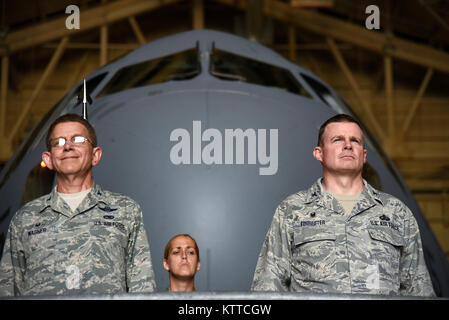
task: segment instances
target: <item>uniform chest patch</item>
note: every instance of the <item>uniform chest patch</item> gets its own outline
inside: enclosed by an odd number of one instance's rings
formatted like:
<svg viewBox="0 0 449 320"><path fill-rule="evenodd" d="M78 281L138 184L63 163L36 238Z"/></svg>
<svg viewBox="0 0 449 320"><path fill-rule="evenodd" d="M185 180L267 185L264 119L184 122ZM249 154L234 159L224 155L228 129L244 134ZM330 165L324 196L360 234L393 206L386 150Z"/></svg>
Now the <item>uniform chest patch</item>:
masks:
<svg viewBox="0 0 449 320"><path fill-rule="evenodd" d="M94 221L94 226L114 227L118 229L123 232L125 231L125 227L124 224L116 221L112 221L115 217L111 215L107 215L103 216L104 220L98 220Z"/></svg>
<svg viewBox="0 0 449 320"><path fill-rule="evenodd" d="M110 212L115 211L118 209L116 208L112 208L108 206L104 207L99 207L99 209L103 210L101 211Z"/></svg>
<svg viewBox="0 0 449 320"><path fill-rule="evenodd" d="M31 236L47 232L47 228L43 227L43 228L36 229L28 231L27 235L29 236L27 237L31 237Z"/></svg>
<svg viewBox="0 0 449 320"><path fill-rule="evenodd" d="M38 223L34 225L32 229L27 231L25 235L28 240L33 237L50 232L54 232L57 231L57 227L55 226L42 226L41 223Z"/></svg>
<svg viewBox="0 0 449 320"><path fill-rule="evenodd" d="M394 230L399 231L400 226L390 221L391 219L385 215L383 215L379 217L379 220L370 220L370 224L373 226L377 226L388 227Z"/></svg>
<svg viewBox="0 0 449 320"><path fill-rule="evenodd" d="M310 226L312 227L317 226L321 226L326 224L325 220L303 220L301 221L300 222L300 227Z"/></svg>

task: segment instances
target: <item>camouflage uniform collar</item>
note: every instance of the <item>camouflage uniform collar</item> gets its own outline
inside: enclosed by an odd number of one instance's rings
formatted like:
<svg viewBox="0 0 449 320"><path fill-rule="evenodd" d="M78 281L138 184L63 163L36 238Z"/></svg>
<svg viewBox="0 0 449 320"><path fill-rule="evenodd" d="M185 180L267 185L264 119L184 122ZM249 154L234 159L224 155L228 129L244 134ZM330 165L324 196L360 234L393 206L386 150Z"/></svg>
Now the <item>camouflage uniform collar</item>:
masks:
<svg viewBox="0 0 449 320"><path fill-rule="evenodd" d="M323 207L327 207L332 209L336 209L336 204L338 201L328 192L324 188L322 184L323 179L321 176L308 190L305 199L305 203L310 203L315 202L319 205ZM375 189L363 179L364 188L362 192L359 200L357 204L358 207L365 207L372 206L378 203L383 205L379 192Z"/></svg>
<svg viewBox="0 0 449 320"><path fill-rule="evenodd" d="M333 197L329 193L325 191L322 185L322 182L323 178L321 177L308 189L306 194L305 201L306 204L314 202L316 202L320 205L324 207L326 207L327 202L329 205L332 201Z"/></svg>
<svg viewBox="0 0 449 320"><path fill-rule="evenodd" d="M363 196L368 197L378 202L382 205L384 205L379 191L374 188L364 179L363 178L363 182L365 187L363 191L362 190L362 195L365 195Z"/></svg>
<svg viewBox="0 0 449 320"><path fill-rule="evenodd" d="M113 204L111 197L108 197L105 193L105 192L100 185L94 182L94 184L92 190L89 194L91 197L91 203L98 204L99 208L103 210L104 211L109 211L117 209L118 207L117 205Z"/></svg>
<svg viewBox="0 0 449 320"><path fill-rule="evenodd" d="M105 208L107 209L113 207L109 202L103 190L100 185L94 182L90 192L86 196L77 209L73 212L65 201L58 194L56 190L57 186L55 186L51 192L47 196L41 208L40 212L44 211L48 207L50 207L57 212L58 212L67 216L73 216L77 214L81 213L97 205L103 209Z"/></svg>
<svg viewBox="0 0 449 320"><path fill-rule="evenodd" d="M50 207L54 209L57 207L58 199L60 198L58 195L57 190L56 192L57 185L55 185L52 190L48 195L47 194L44 202L43 202L41 207L40 212L42 212L48 207Z"/></svg>

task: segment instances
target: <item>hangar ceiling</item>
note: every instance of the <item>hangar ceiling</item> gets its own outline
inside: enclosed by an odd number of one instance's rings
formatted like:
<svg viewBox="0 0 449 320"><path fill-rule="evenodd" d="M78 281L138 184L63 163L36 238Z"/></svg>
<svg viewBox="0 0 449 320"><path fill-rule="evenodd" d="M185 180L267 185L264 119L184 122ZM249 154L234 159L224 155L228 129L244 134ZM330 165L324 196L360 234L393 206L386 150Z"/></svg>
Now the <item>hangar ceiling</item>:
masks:
<svg viewBox="0 0 449 320"><path fill-rule="evenodd" d="M449 2L442 0L375 1L353 0L139 0L1 0L0 51L2 58L0 113L0 161L5 162L30 130L42 116L71 87L83 77L102 65L149 41L171 34L192 29L208 28L234 33L263 43L314 72L336 89L364 122L392 158L414 192L446 194L449 189L449 96L447 88L449 84ZM379 8L380 30L369 30L364 26L367 18L366 7L374 4ZM65 23L68 16L65 12L68 5L77 5L80 10L80 29L66 29Z"/></svg>

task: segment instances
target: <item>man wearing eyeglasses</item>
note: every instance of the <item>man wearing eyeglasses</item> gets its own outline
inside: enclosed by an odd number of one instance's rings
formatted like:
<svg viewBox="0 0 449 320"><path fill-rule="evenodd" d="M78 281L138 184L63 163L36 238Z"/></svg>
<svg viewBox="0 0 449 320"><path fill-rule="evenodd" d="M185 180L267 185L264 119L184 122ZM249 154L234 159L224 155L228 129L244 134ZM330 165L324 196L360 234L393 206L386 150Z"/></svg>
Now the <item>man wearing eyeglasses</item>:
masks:
<svg viewBox="0 0 449 320"><path fill-rule="evenodd" d="M49 169L56 171L57 184L51 193L28 203L17 212L11 221L0 266L0 296L15 295L75 295L110 294L130 292L152 292L156 287L149 246L140 207L135 201L125 195L104 190L92 180L92 167L98 164L102 155L102 149L98 146L95 132L92 126L80 116L73 114L67 114L56 119L50 127L46 139L47 149L41 157Z"/></svg>

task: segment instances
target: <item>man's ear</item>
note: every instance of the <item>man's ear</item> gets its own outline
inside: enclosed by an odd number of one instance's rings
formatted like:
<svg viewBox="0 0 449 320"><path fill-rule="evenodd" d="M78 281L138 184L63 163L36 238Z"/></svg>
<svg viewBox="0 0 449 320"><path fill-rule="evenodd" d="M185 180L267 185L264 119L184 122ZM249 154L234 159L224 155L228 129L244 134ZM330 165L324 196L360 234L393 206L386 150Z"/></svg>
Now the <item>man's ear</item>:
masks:
<svg viewBox="0 0 449 320"><path fill-rule="evenodd" d="M163 266L166 271L170 271L170 269L167 261L164 257L163 262Z"/></svg>
<svg viewBox="0 0 449 320"><path fill-rule="evenodd" d="M102 149L99 147L94 147L92 152L93 152L92 162L92 166L93 166L97 165L101 158L102 154Z"/></svg>
<svg viewBox="0 0 449 320"><path fill-rule="evenodd" d="M50 170L53 170L53 166L51 158L51 153L48 151L44 151L42 155L42 159L46 165Z"/></svg>
<svg viewBox="0 0 449 320"><path fill-rule="evenodd" d="M200 260L199 262L198 260L197 267L197 271L199 271L201 266Z"/></svg>
<svg viewBox="0 0 449 320"><path fill-rule="evenodd" d="M313 151L313 155L316 160L320 162L322 162L323 158L322 152L322 148L320 146L316 146Z"/></svg>

